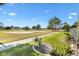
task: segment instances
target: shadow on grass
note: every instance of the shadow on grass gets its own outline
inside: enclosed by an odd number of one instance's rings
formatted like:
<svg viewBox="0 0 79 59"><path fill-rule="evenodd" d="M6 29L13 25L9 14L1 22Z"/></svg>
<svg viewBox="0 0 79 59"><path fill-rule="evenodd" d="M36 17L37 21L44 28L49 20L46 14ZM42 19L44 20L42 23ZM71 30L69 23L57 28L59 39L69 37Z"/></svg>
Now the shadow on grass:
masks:
<svg viewBox="0 0 79 59"><path fill-rule="evenodd" d="M17 46L4 51L0 52L0 55L3 56L38 56L40 54L35 53L32 49L32 45L30 44L24 44Z"/></svg>

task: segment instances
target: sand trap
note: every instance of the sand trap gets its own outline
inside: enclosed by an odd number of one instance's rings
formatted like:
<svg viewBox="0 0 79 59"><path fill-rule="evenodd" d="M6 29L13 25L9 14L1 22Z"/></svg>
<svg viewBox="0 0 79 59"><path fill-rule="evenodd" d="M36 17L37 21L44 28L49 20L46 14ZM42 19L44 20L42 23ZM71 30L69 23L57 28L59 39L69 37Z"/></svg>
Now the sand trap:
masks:
<svg viewBox="0 0 79 59"><path fill-rule="evenodd" d="M4 33L13 34L24 34L35 33L33 32L6 32Z"/></svg>

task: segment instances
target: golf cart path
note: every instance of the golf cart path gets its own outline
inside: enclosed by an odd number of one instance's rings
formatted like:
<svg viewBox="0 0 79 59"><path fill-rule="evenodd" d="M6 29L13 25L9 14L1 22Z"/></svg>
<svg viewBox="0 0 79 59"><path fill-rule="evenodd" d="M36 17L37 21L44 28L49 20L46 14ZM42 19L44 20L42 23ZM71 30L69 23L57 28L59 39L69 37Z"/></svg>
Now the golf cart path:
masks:
<svg viewBox="0 0 79 59"><path fill-rule="evenodd" d="M17 41L7 43L3 44L0 45L0 51L6 50L16 46L22 44L28 43L33 41L35 37L31 37L33 38L29 38ZM43 37L48 35L56 33L57 32L52 32L54 33L51 33L39 36L39 37Z"/></svg>

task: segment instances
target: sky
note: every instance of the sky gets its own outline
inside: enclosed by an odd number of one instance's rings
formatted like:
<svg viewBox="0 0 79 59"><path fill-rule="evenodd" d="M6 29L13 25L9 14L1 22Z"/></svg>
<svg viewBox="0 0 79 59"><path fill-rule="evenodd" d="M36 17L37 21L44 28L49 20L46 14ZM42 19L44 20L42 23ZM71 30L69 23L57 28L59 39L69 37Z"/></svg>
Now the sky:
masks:
<svg viewBox="0 0 79 59"><path fill-rule="evenodd" d="M13 25L14 26L18 26L22 27L27 26L31 27L35 25L40 24L42 28L43 26L43 28L47 27L48 23L49 20L55 16L59 18L60 19L62 23L66 22L71 25L75 22L77 21L79 13L79 4L75 3L77 4L71 3L34 3L36 4L32 3L7 3L1 6L0 7L0 23L1 21L4 25L5 26L9 26Z"/></svg>

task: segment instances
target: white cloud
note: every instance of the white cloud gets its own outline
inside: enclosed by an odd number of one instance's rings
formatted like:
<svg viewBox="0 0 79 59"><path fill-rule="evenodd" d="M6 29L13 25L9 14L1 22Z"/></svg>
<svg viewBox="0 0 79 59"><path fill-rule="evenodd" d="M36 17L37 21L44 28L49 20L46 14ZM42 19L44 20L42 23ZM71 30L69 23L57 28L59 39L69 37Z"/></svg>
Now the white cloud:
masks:
<svg viewBox="0 0 79 59"><path fill-rule="evenodd" d="M45 10L45 13L49 13L51 11L49 10Z"/></svg>
<svg viewBox="0 0 79 59"><path fill-rule="evenodd" d="M74 15L74 16L78 14L74 12L75 13L71 13L68 15Z"/></svg>
<svg viewBox="0 0 79 59"><path fill-rule="evenodd" d="M72 16L68 16L68 19L72 19L73 17Z"/></svg>
<svg viewBox="0 0 79 59"><path fill-rule="evenodd" d="M37 20L35 19L37 18L32 18L33 21Z"/></svg>
<svg viewBox="0 0 79 59"><path fill-rule="evenodd" d="M68 18L68 19L72 19L74 15L75 16L79 13L73 12L71 13L69 13Z"/></svg>
<svg viewBox="0 0 79 59"><path fill-rule="evenodd" d="M9 15L11 16L15 16L17 14L13 12L10 12Z"/></svg>

